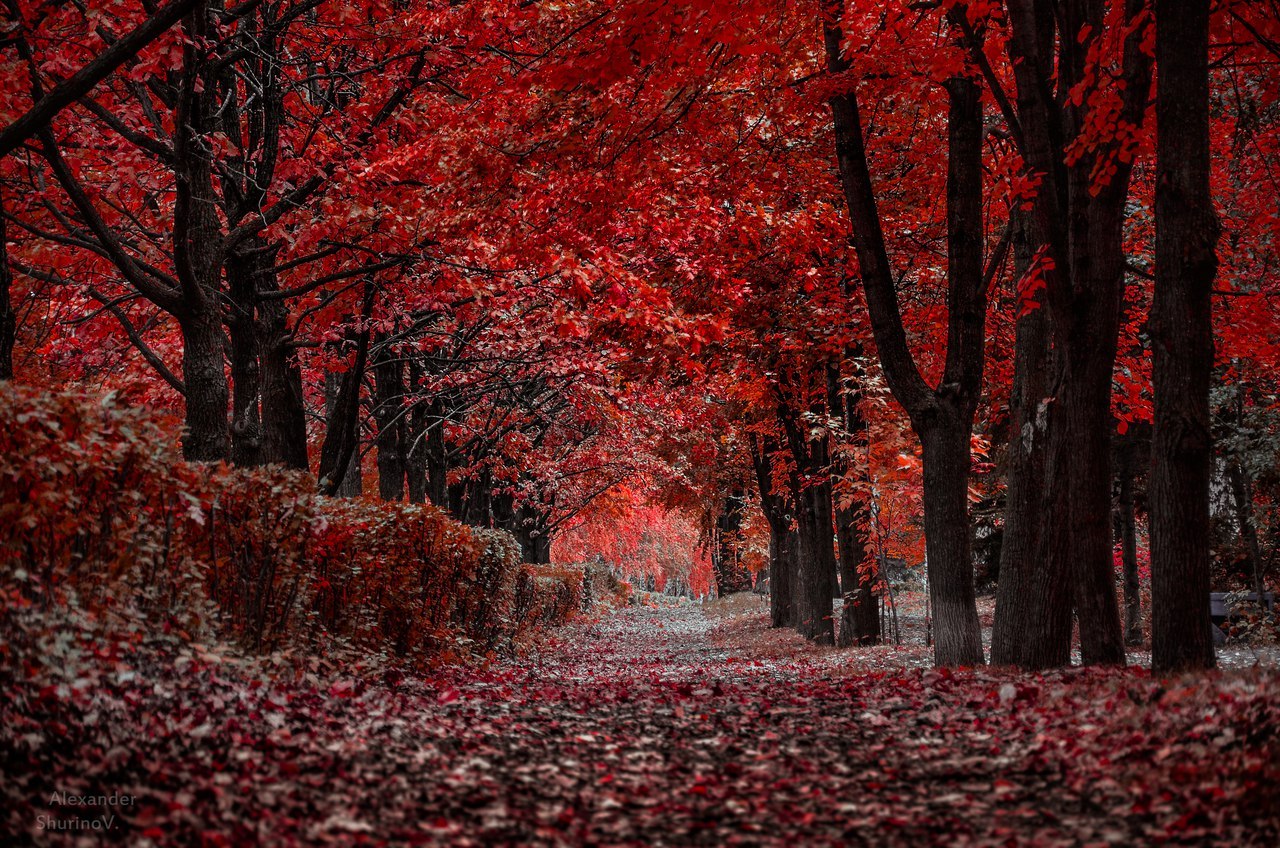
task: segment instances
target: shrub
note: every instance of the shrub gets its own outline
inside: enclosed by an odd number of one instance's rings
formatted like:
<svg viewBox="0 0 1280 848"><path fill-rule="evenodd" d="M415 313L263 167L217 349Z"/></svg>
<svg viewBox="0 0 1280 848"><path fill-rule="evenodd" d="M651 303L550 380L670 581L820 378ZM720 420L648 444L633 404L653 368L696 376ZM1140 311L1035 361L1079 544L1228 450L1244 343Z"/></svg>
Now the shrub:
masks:
<svg viewBox="0 0 1280 848"><path fill-rule="evenodd" d="M111 395L98 399L0 384L0 577L16 591L6 595L6 606L74 607L96 617L140 620L191 634L215 629L250 651L323 650L337 644L419 660L506 651L530 628L563 622L577 610L582 593L582 573L534 572L519 564L518 547L508 533L466 527L432 506L321 497L310 475L273 468L247 470L182 463L167 423L153 413L121 407Z"/></svg>

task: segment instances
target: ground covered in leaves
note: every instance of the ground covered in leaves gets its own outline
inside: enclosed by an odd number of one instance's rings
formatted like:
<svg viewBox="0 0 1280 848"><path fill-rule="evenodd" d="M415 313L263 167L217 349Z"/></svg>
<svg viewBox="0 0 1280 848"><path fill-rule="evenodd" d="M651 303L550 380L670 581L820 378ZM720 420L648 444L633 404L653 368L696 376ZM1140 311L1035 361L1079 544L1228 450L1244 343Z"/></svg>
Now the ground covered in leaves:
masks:
<svg viewBox="0 0 1280 848"><path fill-rule="evenodd" d="M948 673L894 665L891 648L867 654L788 651L757 613L727 615L695 605L630 609L567 629L529 656L484 670L453 670L427 681L323 667L301 674L186 648L105 657L101 672L43 689L16 683L15 698L0 706L0 826L10 842L217 845L265 844L958 845L1194 844L1275 845L1280 838L1280 677L1267 668L1161 681L1144 672L1071 670L1037 677L989 670ZM104 825L54 830L99 817Z"/></svg>

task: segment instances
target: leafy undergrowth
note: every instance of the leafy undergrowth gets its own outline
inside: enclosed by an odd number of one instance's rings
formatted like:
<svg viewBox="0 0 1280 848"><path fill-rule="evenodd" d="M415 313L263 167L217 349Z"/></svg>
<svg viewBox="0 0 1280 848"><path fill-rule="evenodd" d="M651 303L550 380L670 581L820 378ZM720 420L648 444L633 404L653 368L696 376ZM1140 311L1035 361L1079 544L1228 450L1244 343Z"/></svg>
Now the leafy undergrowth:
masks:
<svg viewBox="0 0 1280 848"><path fill-rule="evenodd" d="M18 841L204 845L277 844L792 844L1182 844L1275 845L1280 832L1280 679L1261 669L1160 682L1144 671L1068 671L1040 676L996 672L834 668L819 655L770 656L726 638L724 623L691 606L631 609L570 627L530 655L482 670L457 668L423 681L318 665L305 674L155 641L102 659L98 671L48 691L13 686L14 697L0 705L2 829ZM61 821L115 814L107 833L40 831L41 816ZM53 794L129 796L133 804L74 806Z"/></svg>
<svg viewBox="0 0 1280 848"><path fill-rule="evenodd" d="M853 651L812 645L790 629L770 629L765 626L768 619L768 597L748 593L735 594L706 604L704 609L719 622L714 639L730 653L779 659L801 655L832 672L861 673L869 671L933 667L933 649L926 645L925 595L920 592L899 592L900 644L892 644L892 630L886 627L886 644ZM1233 641L1216 649L1218 667L1225 670L1260 668L1280 670L1280 644L1252 644L1242 641ZM985 649L989 655L994 598L989 596L977 599ZM1149 668L1151 657L1149 648L1128 648L1128 664L1135 668ZM837 598L833 603L833 616L839 620L841 602ZM1072 655L1076 663L1080 661L1078 641Z"/></svg>

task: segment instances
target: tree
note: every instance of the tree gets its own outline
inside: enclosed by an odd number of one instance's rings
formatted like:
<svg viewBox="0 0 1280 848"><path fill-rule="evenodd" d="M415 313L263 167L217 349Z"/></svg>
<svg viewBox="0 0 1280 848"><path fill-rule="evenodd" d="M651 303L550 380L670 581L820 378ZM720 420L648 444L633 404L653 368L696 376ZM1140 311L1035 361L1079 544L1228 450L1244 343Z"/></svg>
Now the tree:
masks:
<svg viewBox="0 0 1280 848"><path fill-rule="evenodd" d="M1035 521L1036 555L1014 565L1029 574L1005 573L998 601L997 619L1008 619L993 638L992 661L1038 668L1068 663L1073 608L1079 620L1084 662L1122 664L1125 657L1114 586L1111 533L1111 397L1125 270L1123 231L1130 180L1150 83L1151 50L1145 39L1150 18L1140 0L1111 4L1071 0L1054 9L1047 2L1011 2L1008 6L1009 27L1008 52L1016 83L1016 108L1004 97L1006 120L1017 136L1030 189L1029 232L1035 255L1033 270L1048 323L1049 356L1041 358L1037 349L1016 356L1022 367L1048 369L1042 384L1050 393L1036 404L1034 427L1021 438L1043 439L1044 463L1024 462L1015 471L1040 477L1039 486L1010 481L1010 488L1041 497L1037 509L1013 513L1020 521ZM1026 332L1019 339L1038 347L1036 333ZM1025 383L1041 382L1024 374Z"/></svg>
<svg viewBox="0 0 1280 848"><path fill-rule="evenodd" d="M1210 4L1207 0L1184 3L1156 2L1157 121L1155 210L1156 218L1156 276L1151 318L1154 360L1154 423L1150 491L1152 579L1152 669L1164 672L1213 667L1215 659L1206 600L1210 586L1210 482L1212 459L1210 388L1214 357L1212 291L1218 264L1215 246L1220 231L1211 196L1208 47Z"/></svg>
<svg viewBox="0 0 1280 848"><path fill-rule="evenodd" d="M857 94L852 89L832 96L837 156L877 352L890 387L907 412L924 448L925 529L930 593L936 624L935 660L938 665L981 665L984 659L974 591L967 503L972 425L981 390L984 364L987 281L983 272L982 110L979 85L962 71L945 81L949 101L947 159L947 241L948 325L946 363L937 388L927 385L908 346L867 153ZM829 71L844 75L850 68L843 54L839 9L828 4L823 30Z"/></svg>

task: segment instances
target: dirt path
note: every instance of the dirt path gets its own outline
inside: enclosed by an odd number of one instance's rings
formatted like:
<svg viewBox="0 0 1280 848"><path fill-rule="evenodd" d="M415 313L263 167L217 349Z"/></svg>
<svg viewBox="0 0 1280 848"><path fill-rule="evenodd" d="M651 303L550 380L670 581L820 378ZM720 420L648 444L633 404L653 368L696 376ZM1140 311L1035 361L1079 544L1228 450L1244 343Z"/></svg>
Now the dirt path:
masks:
<svg viewBox="0 0 1280 848"><path fill-rule="evenodd" d="M346 677L254 682L226 664L191 667L172 680L142 681L94 719L103 735L64 739L42 750L42 769L5 782L8 823L29 828L51 784L67 791L120 791L138 799L114 835L133 844L337 844L878 845L1275 844L1280 832L1280 687L1273 673L1238 674L1189 685L1164 685L1142 672L1070 672L1044 677L879 668L836 660L830 652L789 654L756 616L715 619L696 606L623 610L597 623L571 626L533 656L480 673L458 670L429 683L365 684ZM40 833L38 842L73 843L75 837ZM137 739L123 752L109 737Z"/></svg>

